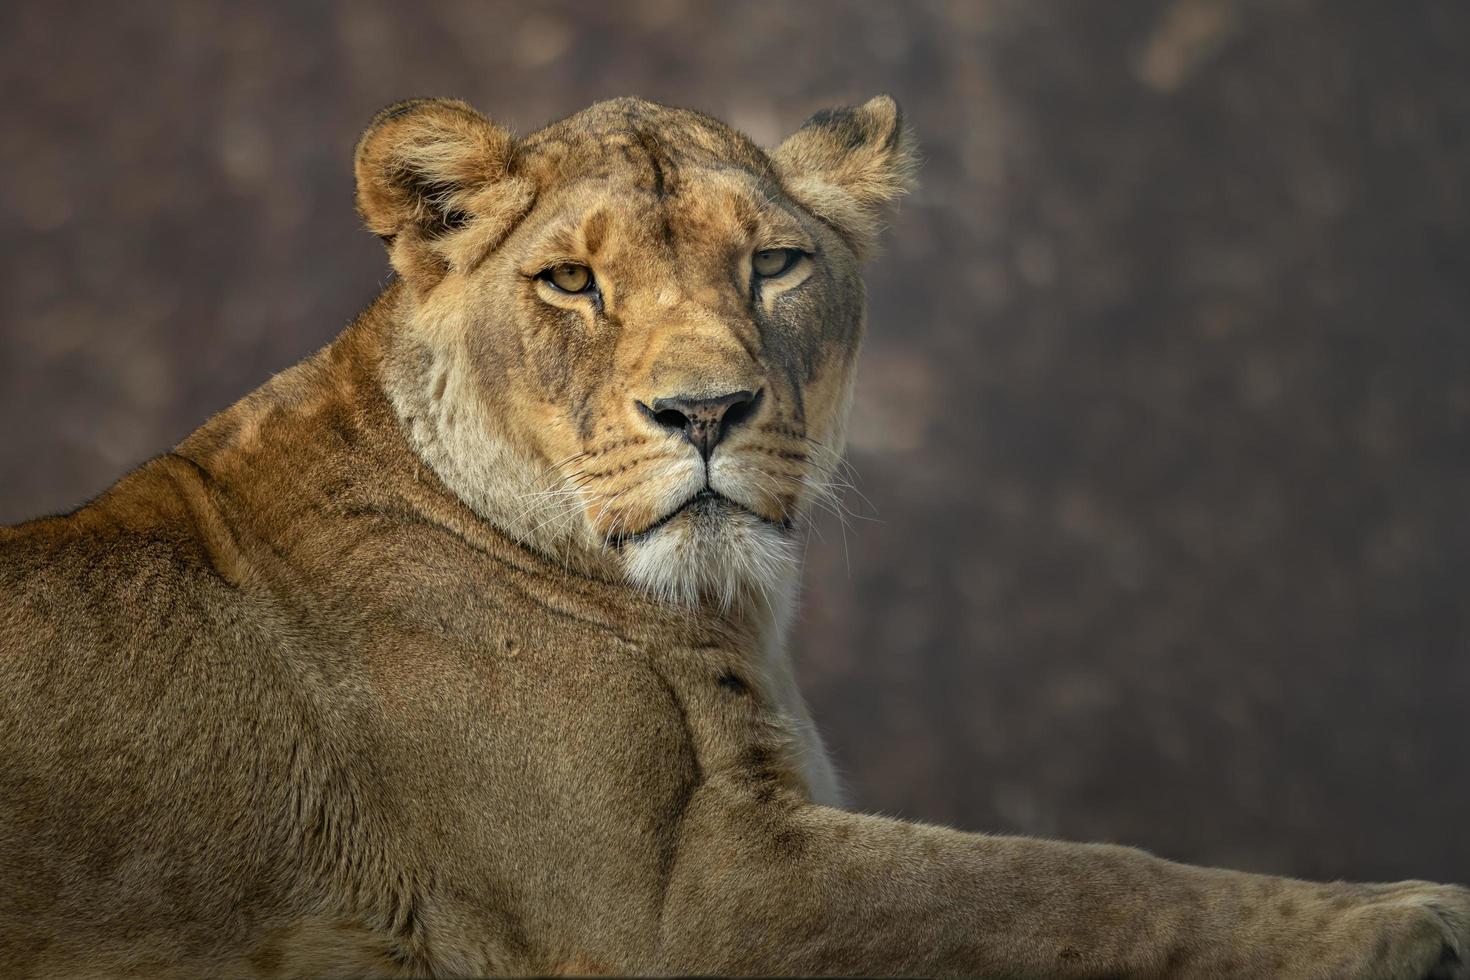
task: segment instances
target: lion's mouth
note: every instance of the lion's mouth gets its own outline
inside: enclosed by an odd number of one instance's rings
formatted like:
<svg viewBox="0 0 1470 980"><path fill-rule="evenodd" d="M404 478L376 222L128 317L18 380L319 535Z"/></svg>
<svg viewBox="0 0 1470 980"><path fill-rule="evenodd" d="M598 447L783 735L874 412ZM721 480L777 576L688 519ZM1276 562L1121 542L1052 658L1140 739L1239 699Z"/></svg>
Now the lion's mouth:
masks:
<svg viewBox="0 0 1470 980"><path fill-rule="evenodd" d="M732 513L743 513L764 523L783 530L790 529L790 520L773 520L710 487L706 486L642 529L620 535L612 543L617 546L645 539L657 532L682 515L687 515L697 520L718 520Z"/></svg>

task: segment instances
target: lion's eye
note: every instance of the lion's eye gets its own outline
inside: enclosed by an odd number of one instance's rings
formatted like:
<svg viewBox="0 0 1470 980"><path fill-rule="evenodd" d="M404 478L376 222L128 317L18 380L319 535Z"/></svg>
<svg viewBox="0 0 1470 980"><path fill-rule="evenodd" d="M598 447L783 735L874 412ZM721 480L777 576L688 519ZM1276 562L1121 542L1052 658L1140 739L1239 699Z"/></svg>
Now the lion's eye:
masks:
<svg viewBox="0 0 1470 980"><path fill-rule="evenodd" d="M804 253L800 249L788 248L768 249L755 252L752 259L753 272L761 278L773 278L789 270Z"/></svg>
<svg viewBox="0 0 1470 980"><path fill-rule="evenodd" d="M552 267L541 273L540 277L559 290L573 294L586 292L595 284L591 270L583 265L569 263Z"/></svg>

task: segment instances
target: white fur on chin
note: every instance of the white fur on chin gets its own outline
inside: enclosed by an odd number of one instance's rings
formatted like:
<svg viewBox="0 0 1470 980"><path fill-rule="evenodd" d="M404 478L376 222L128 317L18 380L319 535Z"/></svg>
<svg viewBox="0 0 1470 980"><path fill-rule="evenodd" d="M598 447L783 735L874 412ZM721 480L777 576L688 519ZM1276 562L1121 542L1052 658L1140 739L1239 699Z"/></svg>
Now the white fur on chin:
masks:
<svg viewBox="0 0 1470 980"><path fill-rule="evenodd" d="M714 509L690 508L649 534L625 542L622 549L625 572L633 584L664 600L692 604L703 598L714 599L727 609L741 601L758 599L771 606L786 591L799 572L799 552L790 533L747 512L726 506Z"/></svg>

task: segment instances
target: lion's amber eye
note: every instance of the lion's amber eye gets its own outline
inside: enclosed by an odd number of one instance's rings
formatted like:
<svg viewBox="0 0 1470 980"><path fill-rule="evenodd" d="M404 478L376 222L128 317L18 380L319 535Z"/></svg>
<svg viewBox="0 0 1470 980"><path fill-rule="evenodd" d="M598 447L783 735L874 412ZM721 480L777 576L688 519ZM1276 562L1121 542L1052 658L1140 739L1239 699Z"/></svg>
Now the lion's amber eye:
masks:
<svg viewBox="0 0 1470 980"><path fill-rule="evenodd" d="M803 254L800 250L791 248L768 249L755 252L752 259L753 270L758 277L767 278L778 276L790 269Z"/></svg>
<svg viewBox="0 0 1470 980"><path fill-rule="evenodd" d="M582 293L591 288L594 282L591 270L583 265L569 263L552 267L543 272L540 277L561 291L568 293Z"/></svg>

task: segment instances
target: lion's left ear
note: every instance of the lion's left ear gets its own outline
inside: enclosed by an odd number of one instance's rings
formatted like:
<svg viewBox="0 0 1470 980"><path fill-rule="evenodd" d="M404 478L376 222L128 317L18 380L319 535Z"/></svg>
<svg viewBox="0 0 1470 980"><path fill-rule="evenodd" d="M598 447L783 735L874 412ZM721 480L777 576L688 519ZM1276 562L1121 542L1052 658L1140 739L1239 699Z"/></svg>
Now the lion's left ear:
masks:
<svg viewBox="0 0 1470 980"><path fill-rule="evenodd" d="M511 174L514 146L512 136L461 101L422 98L395 104L377 114L359 141L355 155L358 209L370 230L384 240L396 271L420 294L433 287L451 268L467 268L493 249L529 207L533 198L532 184Z"/></svg>
<svg viewBox="0 0 1470 980"><path fill-rule="evenodd" d="M818 112L774 151L772 158L788 194L845 234L860 258L870 253L896 200L912 188L917 161L913 137L904 124L901 111L893 98L882 94L857 107L839 107Z"/></svg>

